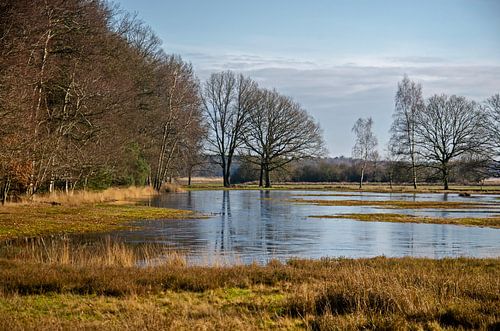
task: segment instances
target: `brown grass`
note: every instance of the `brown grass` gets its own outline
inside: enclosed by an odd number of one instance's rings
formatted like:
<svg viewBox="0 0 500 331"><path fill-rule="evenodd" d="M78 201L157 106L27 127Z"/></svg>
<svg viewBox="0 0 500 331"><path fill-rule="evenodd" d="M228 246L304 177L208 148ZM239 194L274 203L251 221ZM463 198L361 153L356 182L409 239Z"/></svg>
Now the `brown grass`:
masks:
<svg viewBox="0 0 500 331"><path fill-rule="evenodd" d="M349 259L292 260L285 264L275 261L265 266L256 265L225 267L190 267L180 264L163 264L147 267L123 266L119 263L90 267L81 263L38 262L29 258L20 257L0 260L0 329L24 329L29 328L52 329L70 328L143 329L267 329L271 328L328 330L335 329L434 329L497 329L500 325L500 259L445 259L441 260L402 258L395 259L381 258L353 260Z"/></svg>
<svg viewBox="0 0 500 331"><path fill-rule="evenodd" d="M478 203L473 202L439 201L415 201L393 200L324 200L302 199L289 199L288 202L307 204L311 204L321 206L374 206L386 208L403 209L473 209L492 208L496 208L500 211L498 204Z"/></svg>
<svg viewBox="0 0 500 331"><path fill-rule="evenodd" d="M61 265L69 265L77 267L132 267L139 266L171 265L186 266L187 262L185 257L163 245L146 244L142 245L131 246L115 240L111 236L106 236L103 240L94 242L90 244L84 244L65 236L60 237L44 237L28 238L19 240L5 241L0 248L0 256L13 261L26 262L38 264Z"/></svg>
<svg viewBox="0 0 500 331"><path fill-rule="evenodd" d="M109 202L130 202L150 197L159 193L150 187L137 187L133 186L126 188L110 188L103 191L75 191L68 194L62 191L57 191L50 194L42 194L36 195L32 198L33 202L44 203L57 203L72 206L76 206L84 204L91 204Z"/></svg>
<svg viewBox="0 0 500 331"><path fill-rule="evenodd" d="M181 193L186 192L179 184L173 183L165 183L161 186L160 191L162 193Z"/></svg>
<svg viewBox="0 0 500 331"><path fill-rule="evenodd" d="M500 216L493 217L471 218L473 217L463 218L439 217L428 217L399 214L377 213L372 213L354 214L348 213L350 214L324 215L313 215L308 217L315 218L348 219L370 222L386 222L409 223L418 223L441 224L449 224L471 226L479 226L496 228L500 228Z"/></svg>
<svg viewBox="0 0 500 331"><path fill-rule="evenodd" d="M349 183L336 183L326 182L322 183L300 182L284 182L282 183L273 183L273 187L264 190L316 190L325 191L348 192L364 192L387 193L455 193L484 194L500 194L500 186L496 185L451 185L449 190L444 190L441 185L424 184L419 186L415 191L412 185L395 185L391 188L388 183L372 183L363 185L362 189L359 189L359 184ZM187 189L192 190L211 190L222 189L226 190L230 189L243 190L263 190L256 183L238 184L234 185L230 188L224 188L221 181L193 182L193 186Z"/></svg>

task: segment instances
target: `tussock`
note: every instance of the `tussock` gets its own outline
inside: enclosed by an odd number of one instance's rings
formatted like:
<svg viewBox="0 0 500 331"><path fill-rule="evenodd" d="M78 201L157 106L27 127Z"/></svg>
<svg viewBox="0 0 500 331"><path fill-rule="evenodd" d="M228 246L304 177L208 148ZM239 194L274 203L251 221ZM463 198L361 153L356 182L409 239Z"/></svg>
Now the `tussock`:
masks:
<svg viewBox="0 0 500 331"><path fill-rule="evenodd" d="M186 192L179 184L173 183L165 183L161 186L160 191L162 193L182 193Z"/></svg>

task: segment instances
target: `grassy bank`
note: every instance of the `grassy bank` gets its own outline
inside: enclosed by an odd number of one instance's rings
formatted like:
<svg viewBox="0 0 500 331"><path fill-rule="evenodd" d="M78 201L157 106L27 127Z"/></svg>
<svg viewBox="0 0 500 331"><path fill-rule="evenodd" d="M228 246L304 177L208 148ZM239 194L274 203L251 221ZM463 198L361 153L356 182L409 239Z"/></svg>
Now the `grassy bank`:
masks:
<svg viewBox="0 0 500 331"><path fill-rule="evenodd" d="M8 205L0 208L0 240L54 234L61 234L95 232L110 231L130 227L127 222L138 220L188 218L193 216L192 212L179 210L149 207L129 204L83 204L78 206L56 205L33 203L32 204Z"/></svg>
<svg viewBox="0 0 500 331"><path fill-rule="evenodd" d="M387 222L410 223L420 223L443 224L449 224L471 226L479 226L496 228L500 228L500 217L466 218L435 217L426 217L400 214L374 213L365 213L363 214L349 214L327 215L314 215L309 217L314 218L348 219L371 222Z"/></svg>
<svg viewBox="0 0 500 331"><path fill-rule="evenodd" d="M188 211L142 206L136 202L150 197L157 194L152 188L136 187L127 188L112 188L101 192L79 191L69 194L58 192L51 194L33 196L30 202L8 204L0 207L0 240L46 235L111 231L130 227L127 223L135 220L168 219L189 218L195 215Z"/></svg>
<svg viewBox="0 0 500 331"><path fill-rule="evenodd" d="M196 191L197 190L317 190L321 191L354 192L394 193L459 193L482 194L500 194L500 186L496 185L486 185L482 186L476 185L451 185L449 190L444 190L441 185L420 185L416 190L410 185L395 185L391 188L389 184L385 183L369 184L365 184L361 190L358 184L349 183L276 183L270 188L262 188L257 185L252 183L248 184L236 184L229 188L223 187L221 183L215 182L201 182L192 184L190 187L185 187L186 190Z"/></svg>
<svg viewBox="0 0 500 331"><path fill-rule="evenodd" d="M498 208L500 213L500 207L496 204L468 202L442 201L416 201L394 200L325 200L303 199L290 199L286 201L295 203L310 204L321 206L372 206L394 209L471 209L494 208Z"/></svg>
<svg viewBox="0 0 500 331"><path fill-rule="evenodd" d="M75 329L79 328L132 329L202 329L206 330L263 329L315 329L320 330L343 329L423 329L432 330L470 328L495 330L500 326L500 259L449 259L439 260L406 258L396 259L380 258L353 260L349 259L293 260L283 264L275 261L266 266L257 265L225 267L189 267L168 259L165 264L143 268L124 266L120 261L99 265L89 265L77 259L67 260L54 259L50 262L22 255L0 260L0 329Z"/></svg>

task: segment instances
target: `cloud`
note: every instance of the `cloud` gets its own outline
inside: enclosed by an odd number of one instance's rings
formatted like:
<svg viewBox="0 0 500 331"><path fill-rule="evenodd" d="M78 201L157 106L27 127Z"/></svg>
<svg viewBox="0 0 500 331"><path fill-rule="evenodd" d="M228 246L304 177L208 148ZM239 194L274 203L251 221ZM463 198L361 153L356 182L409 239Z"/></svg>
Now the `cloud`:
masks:
<svg viewBox="0 0 500 331"><path fill-rule="evenodd" d="M450 61L443 58L438 57L422 56L407 56L405 57L388 57L387 60L391 62L397 63L416 64L435 64L437 63L444 64Z"/></svg>
<svg viewBox="0 0 500 331"><path fill-rule="evenodd" d="M276 89L283 93L291 96L305 107L321 123L331 155L350 154L353 138L350 129L357 118L371 116L375 122L375 130L380 142L380 151L388 140L388 132L392 119L394 93L398 82L404 74L408 74L415 81L422 83L425 96L444 93L462 95L481 101L494 94L500 92L500 64L460 63L436 57L375 57L371 58L315 60L228 52L212 53L201 50L180 52L185 59L192 62L201 80L205 79L213 72L224 70L232 70L243 73L255 79L262 86Z"/></svg>

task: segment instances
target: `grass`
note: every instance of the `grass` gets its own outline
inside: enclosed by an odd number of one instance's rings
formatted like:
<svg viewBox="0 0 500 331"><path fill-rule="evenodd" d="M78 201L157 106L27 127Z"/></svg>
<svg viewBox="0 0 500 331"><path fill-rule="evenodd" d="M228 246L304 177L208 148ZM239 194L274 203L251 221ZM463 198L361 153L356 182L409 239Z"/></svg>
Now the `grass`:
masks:
<svg viewBox="0 0 500 331"><path fill-rule="evenodd" d="M459 193L482 194L500 194L500 185L451 185L449 190L444 190L441 185L424 184L419 186L416 190L410 185L395 185L391 188L388 183L375 183L365 184L361 190L358 184L350 183L292 183L288 182L284 183L276 183L270 188L262 188L253 183L243 184L236 184L229 188L222 187L222 183L216 181L202 181L193 183L190 187L185 187L186 190L278 190L312 190L327 191L350 192L400 193Z"/></svg>
<svg viewBox="0 0 500 331"><path fill-rule="evenodd" d="M111 188L101 191L83 191L85 190L71 192L68 194L62 191L58 191L48 194L38 194L32 197L30 201L34 202L78 206L83 204L108 202L119 203L135 201L151 197L158 193L151 187L139 187L131 186L133 187L121 188Z"/></svg>
<svg viewBox="0 0 500 331"><path fill-rule="evenodd" d="M500 228L500 216L494 217L470 218L430 217L416 216L410 215L398 214L376 213L362 213L364 214L348 213L350 214L326 215L314 215L308 217L315 218L349 219L361 221L374 222L388 222L413 223L449 224L472 226L479 226L496 228Z"/></svg>
<svg viewBox="0 0 500 331"><path fill-rule="evenodd" d="M9 204L0 207L0 241L10 239L47 235L98 232L103 232L131 228L130 222L140 220L153 220L191 218L195 216L193 212L181 210L150 207L136 204L137 202L157 194L151 187L130 187L128 188L111 188L101 192L85 191L76 191L70 194L59 192L49 194L35 195L29 202Z"/></svg>
<svg viewBox="0 0 500 331"><path fill-rule="evenodd" d="M495 204L467 202L445 201L416 201L394 200L323 200L301 199L290 199L286 201L295 203L310 204L321 206L374 206L395 209L472 209L493 208L497 208L499 207Z"/></svg>
<svg viewBox="0 0 500 331"><path fill-rule="evenodd" d="M84 204L77 206L38 204L23 204L17 205L11 204L0 208L0 240L56 234L99 232L130 228L129 222L137 220L162 219L173 219L194 217L193 213L188 211L133 205L97 204Z"/></svg>
<svg viewBox="0 0 500 331"><path fill-rule="evenodd" d="M467 329L499 329L500 320L500 259L444 259L440 260L405 258L295 260L284 263L272 261L266 266L256 265L221 267L191 267L168 259L146 267L138 267L113 260L109 263L89 264L85 254L77 251L71 259L50 258L66 255L56 251L65 247L56 245L56 250L39 255L12 250L0 260L0 329L18 330L29 329L126 329L131 330L154 329L202 329L206 330L263 329L311 329L316 330L349 329L412 329L416 330ZM139 258L131 249L109 241L93 252L97 259L108 260L107 250L115 250L115 254Z"/></svg>

